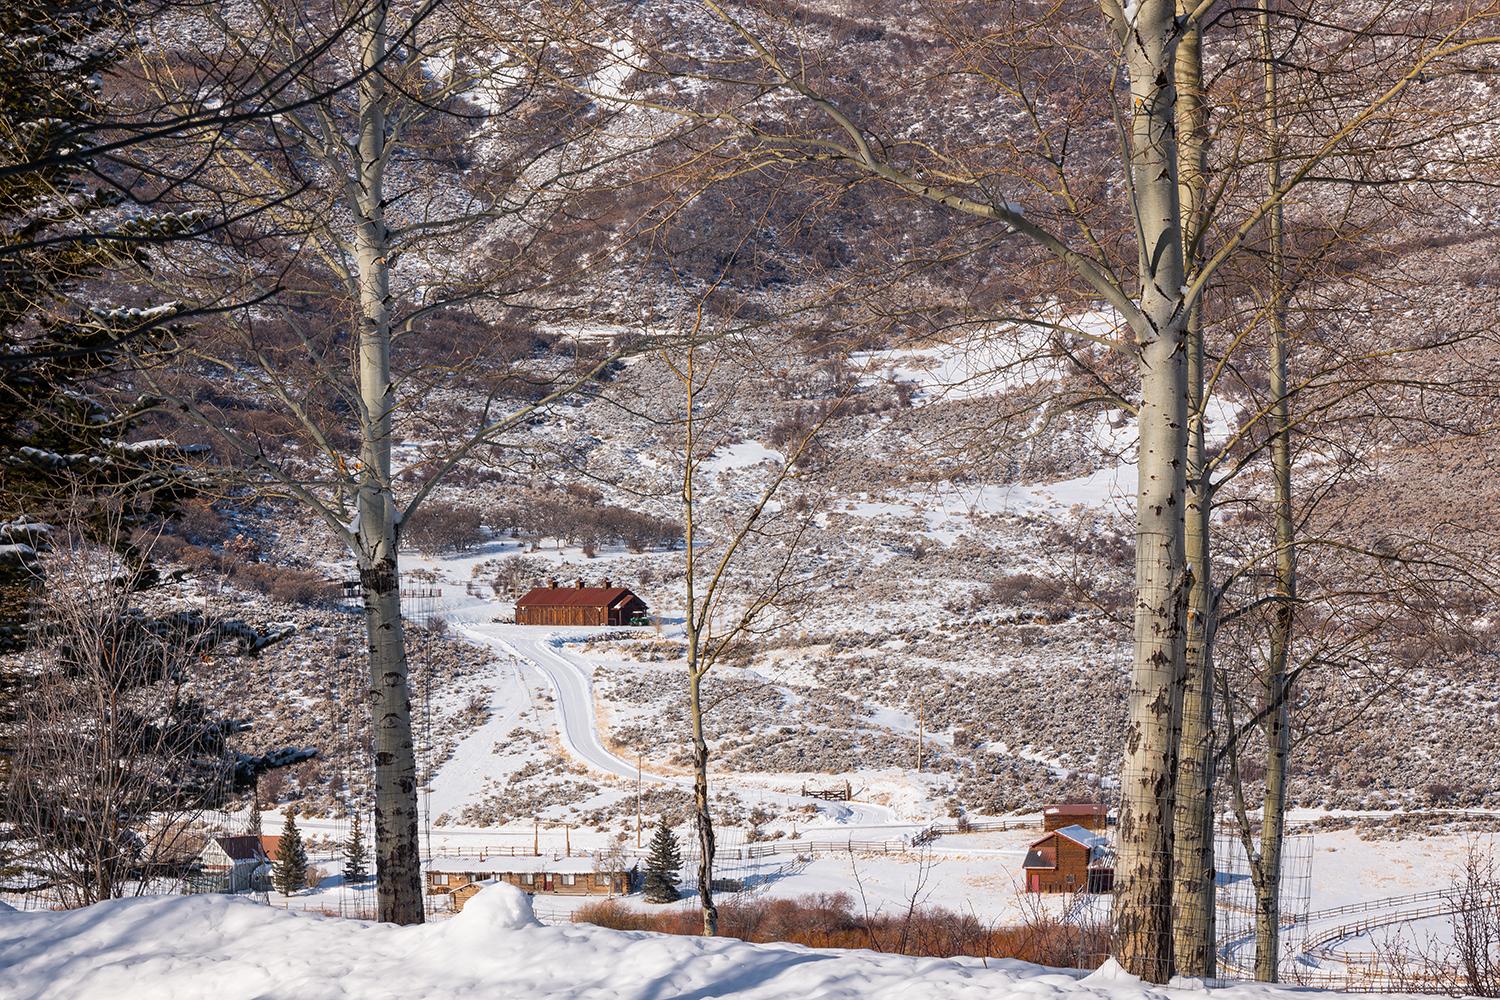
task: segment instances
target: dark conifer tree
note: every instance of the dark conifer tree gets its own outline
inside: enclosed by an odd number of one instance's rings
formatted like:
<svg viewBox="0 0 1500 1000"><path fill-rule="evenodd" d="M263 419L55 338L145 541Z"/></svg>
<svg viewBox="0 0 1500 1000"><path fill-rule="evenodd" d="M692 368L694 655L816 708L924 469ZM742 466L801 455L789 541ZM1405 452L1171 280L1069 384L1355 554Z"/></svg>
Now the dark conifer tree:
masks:
<svg viewBox="0 0 1500 1000"><path fill-rule="evenodd" d="M108 532L130 564L142 564L127 529L170 510L182 492L181 451L169 442L130 443L132 426L151 404L130 394L124 368L170 354L181 330L177 303L155 303L131 281L150 270L150 247L185 234L193 224L191 218L144 214L111 181L109 164L63 158L54 165L0 174L0 651L24 645L30 594L38 579L37 553L46 543L44 524L67 517ZM105 117L103 88L120 56L120 39L132 37L133 4L127 1L59 4L45 0L14 0L0 6L0 168L47 161L66 154ZM137 574L138 582L149 585L152 576Z"/></svg>
<svg viewBox="0 0 1500 1000"><path fill-rule="evenodd" d="M112 590L147 590L161 580L135 530L169 516L192 487L185 449L167 440L141 441L139 423L153 407L130 386L134 370L170 358L183 331L179 304L154 302L137 280L150 272L153 249L192 233L195 219L149 212L127 196L134 182L118 164L75 155L107 118L108 90L145 7L133 0L57 4L46 0L14 0L0 5L0 654L41 644L33 670L18 669L16 658L0 661L0 784L12 788L11 802L0 803L0 827L14 814L17 799L37 811L47 799L45 783L9 782L20 704L49 671L68 671L69 654L48 631L42 581L49 550L60 530L117 551L123 568ZM226 789L241 789L258 771L308 756L312 751L277 752L264 758L234 757L224 741L247 724L209 717L195 701L184 697L166 724L175 750L185 747L202 760L201 780L179 793L215 805ZM99 625L127 642L209 653L225 642L250 655L283 636L190 613L152 618L103 593L98 602ZM150 674L123 680L128 688L182 679ZM179 657L169 652L160 662L176 664Z"/></svg>
<svg viewBox="0 0 1500 1000"><path fill-rule="evenodd" d="M286 897L301 891L306 886L308 859L300 831L295 823L296 809L290 807L286 813L286 821L279 839L277 858L273 870L272 883L276 890Z"/></svg>
<svg viewBox="0 0 1500 1000"><path fill-rule="evenodd" d="M345 882L351 884L365 883L369 876L368 852L362 829L361 812L356 809L352 814L352 822L343 850L344 861L343 876Z"/></svg>
<svg viewBox="0 0 1500 1000"><path fill-rule="evenodd" d="M650 844L644 872L644 897L648 902L663 903L675 901L678 897L677 885L682 863L679 842L663 816Z"/></svg>
<svg viewBox="0 0 1500 1000"><path fill-rule="evenodd" d="M250 799L250 813L247 826L248 834L258 837L262 835L262 814L259 799L258 774L252 784Z"/></svg>

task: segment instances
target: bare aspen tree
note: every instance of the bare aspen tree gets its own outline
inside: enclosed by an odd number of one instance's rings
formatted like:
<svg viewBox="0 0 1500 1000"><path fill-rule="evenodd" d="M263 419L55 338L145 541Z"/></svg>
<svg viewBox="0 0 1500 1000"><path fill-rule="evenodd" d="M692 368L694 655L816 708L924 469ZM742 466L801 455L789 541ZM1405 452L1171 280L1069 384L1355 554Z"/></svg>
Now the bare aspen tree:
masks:
<svg viewBox="0 0 1500 1000"><path fill-rule="evenodd" d="M1136 530L1136 617L1124 760L1122 764L1114 952L1130 972L1159 983L1171 975L1171 921L1172 825L1185 651L1184 617L1187 583L1183 513L1186 505L1188 388L1182 210L1177 174L1175 64L1176 7L1171 2L1140 3L1130 11L1107 2L1123 41L1131 95L1131 154L1128 168L1133 185L1140 254L1140 317L1133 324L1141 383Z"/></svg>
<svg viewBox="0 0 1500 1000"><path fill-rule="evenodd" d="M390 266L392 251L385 216L384 174L386 162L385 80L375 69L387 55L386 4L374 2L365 13L359 32L360 64L365 73L358 86L357 163L352 177L344 179L355 221L355 259L359 297L357 382L362 406L361 463L352 533L364 600L368 644L375 773L374 825L379 919L399 923L420 923L423 918L418 830L419 821L408 668L401 615L397 566L399 513L392 488L392 416L398 400L391 374Z"/></svg>
<svg viewBox="0 0 1500 1000"><path fill-rule="evenodd" d="M1129 291L1112 277L1106 264L1076 250L1044 226L1029 220L1023 205L976 199L952 188L952 172L941 182L906 171L886 160L856 122L784 66L768 44L717 3L705 0L705 6L727 23L752 49L771 76L770 83L805 98L830 121L839 139L799 139L790 149L800 158L810 146L909 193L965 215L1000 223L1032 240L1053 255L1124 317L1131 336L1111 344L1134 359L1141 386L1137 493L1135 638L1122 780L1122 806L1116 876L1116 954L1129 971L1160 983L1170 976L1173 793L1182 695L1186 585L1184 533L1188 397L1185 337L1190 296L1183 251L1181 200L1177 176L1175 54L1178 29L1175 5L1169 0L1150 0L1128 7L1105 2L1108 25L1122 52L1130 83L1126 163L1137 226L1137 282ZM775 149L778 137L751 126L758 139Z"/></svg>
<svg viewBox="0 0 1500 1000"><path fill-rule="evenodd" d="M1214 613L1211 534L1212 482L1205 447L1207 410L1204 299L1200 299L1190 307L1187 325L1188 426L1185 530L1185 554L1191 576L1188 593L1184 661L1185 678L1174 809L1173 959L1177 973L1208 979L1216 974L1215 952L1214 759L1213 617ZM1203 78L1203 26L1197 19L1186 22L1176 55L1178 137L1181 145L1180 174L1184 252L1194 270L1201 261L1208 213L1208 98ZM1179 17L1189 14L1190 3L1178 0Z"/></svg>
<svg viewBox="0 0 1500 1000"><path fill-rule="evenodd" d="M1249 866L1255 902L1256 978L1276 981L1280 956L1282 859L1296 683L1306 672L1334 668L1349 655L1347 624L1331 621L1341 598L1324 585L1312 600L1323 620L1301 656L1294 655L1293 630L1305 604L1298 580L1299 534L1310 532L1312 546L1353 548L1347 536L1321 536L1307 527L1328 491L1328 473L1306 488L1310 498L1298 507L1293 489L1293 434L1330 442L1340 431L1342 401L1369 393L1392 394L1395 384L1420 382L1384 344L1333 343L1334 316L1303 309L1301 335L1312 345L1303 351L1306 370L1293 377L1291 308L1299 286L1310 296L1348 279L1327 269L1326 258L1349 249L1338 234L1340 224L1358 232L1361 171L1346 179L1348 194L1320 250L1304 234L1300 250L1290 251L1288 234L1296 224L1311 230L1320 219L1311 197L1296 205L1297 217L1287 219L1287 202L1274 194L1287 188L1283 165L1297 163L1302 150L1283 145L1283 134L1317 135L1320 107L1303 93L1286 94L1281 85L1281 66L1297 64L1272 39L1279 21L1312 52L1317 44L1334 46L1297 11L1263 1L1247 20L1243 49L1257 94L1244 108L1240 151L1248 196L1275 201L1263 221L1246 307L1250 309L1219 362L1220 372L1236 363L1234 351L1251 344L1265 399L1235 432L1225 452L1210 462L1210 496L1252 463L1264 462L1265 475L1251 491L1263 503L1271 537L1247 555L1239 538L1223 546L1236 566L1220 588L1210 583L1211 628L1236 581L1263 579L1266 583L1233 612L1243 626L1246 612L1264 608L1264 644L1250 645L1237 636L1235 660L1256 664L1242 691L1233 691L1229 676L1221 677L1225 710L1233 718L1232 698L1248 703L1250 719L1224 734L1234 824ZM1361 151L1368 163L1382 163L1472 124L1461 117L1432 116L1415 136L1409 133L1390 143L1377 135ZM1432 583L1402 579L1407 593L1365 582L1360 616L1379 617L1381 604L1401 604ZM1260 808L1253 811L1245 774L1252 746L1264 752L1264 771L1256 769ZM1474 334L1451 330L1414 351L1439 354ZM1358 67L1340 84L1355 89L1365 84ZM1395 424L1405 418L1393 405L1380 418ZM1313 84L1325 93L1333 86L1330 73ZM1322 559L1323 575L1338 565L1338 555ZM1441 572L1468 577L1470 570L1450 565ZM1325 453L1313 452L1322 465L1337 468ZM1179 944L1178 968L1189 972ZM1430 416L1414 412L1405 416L1422 422ZM1320 204L1338 203L1323 191ZM1361 26L1337 29L1357 36ZM1305 412L1294 413L1298 401L1305 401ZM1298 128L1283 123L1292 114ZM1244 492L1230 502L1245 503Z"/></svg>
<svg viewBox="0 0 1500 1000"><path fill-rule="evenodd" d="M374 836L379 920L417 924L424 918L417 837L419 814L407 648L400 614L400 529L463 462L489 456L545 408L594 380L619 353L612 347L582 349L556 365L533 361L507 310L524 308L536 288L562 288L608 252L608 242L551 226L597 165L660 140L623 133L611 145L590 146L618 113L544 86L508 46L550 47L547 23L522 5L358 0L324 12L344 28L302 84L307 96L294 112L217 137L176 155L200 158L208 165L193 178L198 199L212 203L225 191L262 204L257 214L223 233L222 252L174 260L174 271L208 299L226 269L261 292L255 309L229 312L214 336L197 339L186 354L210 375L240 385L255 425L181 372L155 377L151 386L178 418L210 436L240 477L265 495L291 498L325 524L353 558L363 591L374 752ZM294 17L276 0L258 0L245 10L201 12L231 54L272 51L291 73L317 20ZM458 154L442 129L462 129L484 159L446 198L432 191L444 182L435 165ZM454 418L425 411L430 391L457 383L472 389L474 403ZM147 77L167 95L192 89L166 62L148 65ZM398 470L392 450L415 433L431 440L418 460ZM449 342L426 343L427 331L443 322L467 327ZM329 96L321 82L328 74L353 79L358 86Z"/></svg>
<svg viewBox="0 0 1500 1000"><path fill-rule="evenodd" d="M1290 749L1290 714L1288 665L1297 598L1295 532L1292 491L1291 423L1283 257L1285 238L1283 206L1278 202L1268 216L1269 331L1270 335L1269 373L1271 460L1274 497L1275 551L1273 623L1264 699L1272 708L1266 719L1267 760L1257 884L1256 929L1256 979L1278 982L1281 879L1288 757ZM1260 0L1258 22L1264 78L1267 190L1275 193L1282 185L1278 113L1277 58L1272 39L1270 0Z"/></svg>
<svg viewBox="0 0 1500 1000"><path fill-rule="evenodd" d="M698 300L686 336L675 346L661 348L658 355L681 390L680 498L684 541L685 637L688 683L688 708L694 777L693 806L698 845L698 890L704 935L718 935L718 911L713 896L714 833L709 782L710 751L705 732L704 680L731 648L754 637L778 611L783 613L807 575L796 566L800 540L812 516L811 510L790 519L781 509L783 488L802 477L818 434L839 409L840 400L832 401L822 414L787 444L784 457L744 505L730 503L702 467L725 442L722 429L715 431L713 418L733 410L732 380L744 377L735 355L752 356L767 346L753 342L754 335L728 337L707 328L705 312L713 290ZM771 557L772 569L748 585L741 564L750 556Z"/></svg>

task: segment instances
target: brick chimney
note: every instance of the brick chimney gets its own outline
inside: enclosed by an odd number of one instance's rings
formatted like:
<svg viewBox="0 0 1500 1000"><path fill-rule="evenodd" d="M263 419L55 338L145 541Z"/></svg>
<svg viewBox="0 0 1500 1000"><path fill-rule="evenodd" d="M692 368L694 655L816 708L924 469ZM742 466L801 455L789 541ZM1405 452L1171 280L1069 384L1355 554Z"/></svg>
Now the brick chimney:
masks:
<svg viewBox="0 0 1500 1000"><path fill-rule="evenodd" d="M581 578L577 578L575 582L575 587L578 589L583 589L585 586L585 581Z"/></svg>
<svg viewBox="0 0 1500 1000"><path fill-rule="evenodd" d="M611 589L613 585L611 581L608 577L604 577L601 584L603 588L607 589Z"/></svg>
<svg viewBox="0 0 1500 1000"><path fill-rule="evenodd" d="M547 582L548 589L557 589L559 585L557 578L549 578Z"/></svg>

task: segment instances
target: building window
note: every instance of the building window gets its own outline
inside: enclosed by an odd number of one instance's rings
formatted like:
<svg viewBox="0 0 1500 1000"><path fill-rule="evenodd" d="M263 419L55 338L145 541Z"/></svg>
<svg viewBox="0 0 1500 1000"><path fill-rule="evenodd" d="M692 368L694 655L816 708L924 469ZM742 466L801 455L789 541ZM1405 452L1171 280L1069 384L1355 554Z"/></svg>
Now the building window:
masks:
<svg viewBox="0 0 1500 1000"><path fill-rule="evenodd" d="M535 877L534 873L527 872L522 874L521 879L523 884L528 885L533 885L535 881Z"/></svg>
<svg viewBox="0 0 1500 1000"><path fill-rule="evenodd" d="M606 887L610 885L610 876L606 873L598 873L595 877L595 882L597 886Z"/></svg>
<svg viewBox="0 0 1500 1000"><path fill-rule="evenodd" d="M444 886L448 885L449 879L448 875L445 873L436 873L432 875L432 881L435 886Z"/></svg>
<svg viewBox="0 0 1500 1000"><path fill-rule="evenodd" d="M572 886L576 884L576 875L572 874L562 874L562 883L567 886Z"/></svg>

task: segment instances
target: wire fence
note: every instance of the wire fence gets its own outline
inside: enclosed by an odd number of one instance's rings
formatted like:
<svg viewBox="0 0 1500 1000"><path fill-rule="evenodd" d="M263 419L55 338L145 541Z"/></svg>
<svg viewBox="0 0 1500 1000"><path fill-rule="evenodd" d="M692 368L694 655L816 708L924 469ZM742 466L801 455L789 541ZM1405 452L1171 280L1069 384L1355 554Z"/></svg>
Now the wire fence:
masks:
<svg viewBox="0 0 1500 1000"><path fill-rule="evenodd" d="M1217 835L1215 842L1218 964L1223 971L1237 977L1252 978L1258 945L1257 922L1260 909L1258 881L1244 843L1236 831L1223 830ZM1287 966L1304 950L1311 896L1313 841L1311 834L1286 835L1282 840L1276 951L1278 966Z"/></svg>

